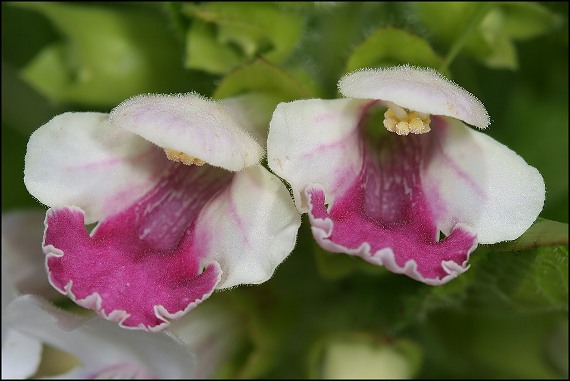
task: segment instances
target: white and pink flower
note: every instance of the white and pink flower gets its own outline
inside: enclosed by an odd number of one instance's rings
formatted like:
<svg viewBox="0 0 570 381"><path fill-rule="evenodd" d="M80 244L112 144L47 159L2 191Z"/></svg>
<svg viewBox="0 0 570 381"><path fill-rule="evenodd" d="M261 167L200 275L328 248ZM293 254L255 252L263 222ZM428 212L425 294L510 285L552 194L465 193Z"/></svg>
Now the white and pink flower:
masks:
<svg viewBox="0 0 570 381"><path fill-rule="evenodd" d="M462 121L484 130L491 122L483 105L476 97L431 69L422 69L405 65L386 69L366 69L347 74L338 83L339 90L347 98L334 100L310 99L279 104L273 114L268 139L268 163L271 169L291 185L298 210L308 214L313 234L318 244L328 251L358 256L369 262L431 285L443 284L467 270L469 257L478 243L487 244L516 239L528 229L543 209L545 188L541 174L510 149L486 135L466 126ZM371 138L367 130L370 117L377 108L385 110L381 137Z"/></svg>
<svg viewBox="0 0 570 381"><path fill-rule="evenodd" d="M184 379L204 373L202 368L209 365L203 361L198 365L192 349L170 332L163 332L152 335L141 331L126 330L93 314L81 316L56 308L50 301L55 297L63 298L49 284L43 263L45 256L37 244L42 239L44 212L36 210L10 212L2 216L2 379L46 378L77 379L110 378L117 379L146 379L150 378L167 379ZM48 364L49 371L40 366L47 345L64 353L52 354L51 359L56 364ZM205 348L195 348L201 351Z"/></svg>
<svg viewBox="0 0 570 381"><path fill-rule="evenodd" d="M235 99L216 102L194 94L137 96L120 104L110 114L85 112L67 113L55 117L36 131L29 140L25 163L25 183L30 193L50 208L46 215L43 247L51 285L76 302L125 328L159 331L167 327L170 319L178 319L217 290L244 284L259 284L269 279L277 267L294 248L300 217L284 184L260 164L265 149L251 136L259 136L259 125L250 105ZM89 235L84 225L99 222Z"/></svg>

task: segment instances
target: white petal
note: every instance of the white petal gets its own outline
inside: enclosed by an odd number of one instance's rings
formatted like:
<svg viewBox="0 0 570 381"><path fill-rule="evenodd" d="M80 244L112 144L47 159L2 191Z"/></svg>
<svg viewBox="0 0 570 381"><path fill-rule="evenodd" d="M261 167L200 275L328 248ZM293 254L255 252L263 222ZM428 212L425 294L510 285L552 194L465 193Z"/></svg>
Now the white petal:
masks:
<svg viewBox="0 0 570 381"><path fill-rule="evenodd" d="M448 116L462 120L467 123L480 128L486 128L490 122L488 114L483 104L473 95L431 68L422 68L404 65L382 69L365 69L346 74L338 83L339 90L345 97L369 99L375 99L392 102L401 107L423 113Z"/></svg>
<svg viewBox="0 0 570 381"><path fill-rule="evenodd" d="M34 132L29 140L25 159L24 182L29 192L41 202L49 206L76 205L86 212L86 223L92 223L118 211L138 198L153 186L158 175L169 162L164 156L164 152L145 140L131 133L112 126L107 121L107 114L81 112L71 113L58 115Z"/></svg>
<svg viewBox="0 0 570 381"><path fill-rule="evenodd" d="M545 188L544 181L538 170L526 163L523 158L507 147L484 134L476 131L453 119L443 119L450 124L442 129L432 130L430 134L435 133L438 140L434 141L432 157L429 165L422 174L422 181L427 198L431 200L433 210L443 232L448 235L457 221L470 225L476 233L479 243L487 244L516 239L530 227L542 210L545 198Z"/></svg>
<svg viewBox="0 0 570 381"><path fill-rule="evenodd" d="M2 343L2 379L26 379L35 374L40 364L42 351L42 344L37 340L15 330L9 329L3 332Z"/></svg>
<svg viewBox="0 0 570 381"><path fill-rule="evenodd" d="M55 298L61 296L49 283L45 267L45 256L42 250L41 243L43 239L45 211L39 210L28 210L2 214L2 271L7 273L18 293L27 293L38 294L48 298Z"/></svg>
<svg viewBox="0 0 570 381"><path fill-rule="evenodd" d="M12 328L69 353L79 358L85 367L72 373L79 378L82 373L85 379L95 373L108 374L116 365L121 372L144 374L151 374L158 378L189 378L194 370L194 356L177 340L166 334L149 334L144 332L119 328L115 323L97 317L90 319L81 318L55 308L41 299L28 295L24 295L15 300L9 305L3 321Z"/></svg>
<svg viewBox="0 0 570 381"><path fill-rule="evenodd" d="M259 164L235 174L231 184L227 189L206 206L198 219L196 230L198 236L210 237L209 255L204 260L204 264L215 260L221 265L222 279L217 288L226 288L242 284L257 284L268 280L273 274L276 268L289 254L294 248L297 232L301 222L300 215L295 208L285 184Z"/></svg>
<svg viewBox="0 0 570 381"><path fill-rule="evenodd" d="M177 95L149 95L135 96L122 103L111 112L110 123L139 135L163 148L177 151L215 166L233 171L237 171L255 164L259 162L264 153L261 147L231 115L221 103L206 99L195 94Z"/></svg>
<svg viewBox="0 0 570 381"><path fill-rule="evenodd" d="M325 192L326 202L330 203L339 195L343 194L357 176L362 165L362 153L359 144L358 126L363 106L365 102L345 99L329 100L311 99L280 103L275 110L271 121L268 139L268 165L276 174L286 180L291 185L297 208L302 212L308 212L307 201L304 196L304 188L311 183L322 185Z"/></svg>
<svg viewBox="0 0 570 381"><path fill-rule="evenodd" d="M230 303L225 299L213 298L208 299L207 303L201 303L187 315L180 319L172 322L168 329L183 341L196 355L196 372L194 376L199 379L211 379L217 376L226 364L230 363L248 338L246 315L242 314Z"/></svg>

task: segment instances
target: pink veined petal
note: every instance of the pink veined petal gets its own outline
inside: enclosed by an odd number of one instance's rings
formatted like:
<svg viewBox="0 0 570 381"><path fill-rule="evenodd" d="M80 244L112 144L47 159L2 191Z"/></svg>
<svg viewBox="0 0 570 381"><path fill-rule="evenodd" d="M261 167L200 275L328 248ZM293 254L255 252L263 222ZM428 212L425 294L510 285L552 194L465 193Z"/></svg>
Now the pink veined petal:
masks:
<svg viewBox="0 0 570 381"><path fill-rule="evenodd" d="M288 181L291 186L298 211L307 212L308 207L304 192L305 187L312 182L324 185L326 202L333 202L337 196L343 194L355 178L362 164L362 157L358 126L365 109L371 102L369 101L342 99L333 100L309 99L278 104L273 114L267 143L268 153L268 164L274 173Z"/></svg>
<svg viewBox="0 0 570 381"><path fill-rule="evenodd" d="M24 181L29 192L41 202L51 207L67 205L76 205L85 211L87 223L93 223L117 212L130 204L153 187L161 172L170 164L162 150L138 136L111 125L107 122L108 114L88 112L68 112L55 117L35 131L29 139L25 160Z"/></svg>
<svg viewBox="0 0 570 381"><path fill-rule="evenodd" d="M545 186L543 178L537 169L527 164L524 159L507 147L484 134L468 127L459 121L447 118L434 118L431 123L438 126L430 134L429 153L430 160L426 162L422 170L422 179L426 195L431 201L433 213L439 228L448 235L456 221L467 224L477 232L478 243L489 244L516 239L530 227L542 210L545 198Z"/></svg>
<svg viewBox="0 0 570 381"><path fill-rule="evenodd" d="M467 263L470 254L476 247L476 236L468 226L458 223L448 236L439 241L439 230L433 217L430 204L423 190L421 175L421 166L425 158L424 136L409 136L404 138L393 135L381 141L381 146L365 151L364 165L357 179L346 193L326 209L322 186L317 185L309 186L305 191L310 201L309 216L315 238L322 247L333 252L341 252L359 256L371 263L384 266L395 273L402 273L430 285L439 285L447 282L468 269ZM377 158L374 152L380 153Z"/></svg>
<svg viewBox="0 0 570 381"><path fill-rule="evenodd" d="M201 167L173 164L170 170L155 187L130 207L100 223L89 236L85 230L82 210L74 207L53 208L47 212L44 250L51 284L61 292L68 295L80 305L95 310L107 319L118 322L122 327L158 331L168 326L167 318L177 319L209 296L220 280L221 270L218 262L203 263L209 251L210 239L209 235L197 235L195 229L196 218L206 204L228 185L233 174L210 167Z"/></svg>
<svg viewBox="0 0 570 381"><path fill-rule="evenodd" d="M256 165L235 174L230 185L204 209L196 224L196 231L199 236L210 236L210 250L206 262L218 262L223 270L222 279L217 288L223 289L243 284L258 284L270 279L278 265L287 257L294 248L298 229L301 223L300 214L295 208L285 184L261 165Z"/></svg>

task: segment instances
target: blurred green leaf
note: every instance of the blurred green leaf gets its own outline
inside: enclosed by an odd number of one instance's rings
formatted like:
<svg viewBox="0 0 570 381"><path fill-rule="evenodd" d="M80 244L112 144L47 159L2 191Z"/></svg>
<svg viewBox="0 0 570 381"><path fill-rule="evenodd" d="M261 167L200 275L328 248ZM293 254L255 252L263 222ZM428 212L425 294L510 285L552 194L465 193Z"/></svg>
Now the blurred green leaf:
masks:
<svg viewBox="0 0 570 381"><path fill-rule="evenodd" d="M491 53L491 49L484 40L482 35L477 32L478 23L484 15L484 13L490 9L490 6L479 2L416 2L415 9L420 21L425 25L432 37L449 49L453 46L458 46L457 49L463 49L472 54L478 56L485 56ZM457 44L458 39L461 40L459 47Z"/></svg>
<svg viewBox="0 0 570 381"><path fill-rule="evenodd" d="M256 59L256 60L233 71L222 79L216 89L213 95L214 98L221 99L252 92L267 94L272 94L284 101L307 98L313 96L314 90L308 87L279 67L263 59Z"/></svg>
<svg viewBox="0 0 570 381"><path fill-rule="evenodd" d="M532 38L545 33L551 30L560 23L559 17L537 3L511 2L496 2L492 3L478 2L418 2L415 7L418 16L421 21L428 29L432 36L453 52L453 57L460 49L475 57L489 67L497 68L518 69L518 60L514 41ZM446 63L447 68L450 62Z"/></svg>
<svg viewBox="0 0 570 381"><path fill-rule="evenodd" d="M360 259L356 257L344 254L332 253L326 251L315 243L314 246L314 253L318 271L323 278L331 280L337 280L349 276L357 269Z"/></svg>
<svg viewBox="0 0 570 381"><path fill-rule="evenodd" d="M2 211L24 208L35 207L40 207L40 204L28 193L23 181L24 162L27 140L26 136L17 132L15 128L9 128L4 122L1 127L2 141L2 169L1 173L2 189L1 197L2 203Z"/></svg>
<svg viewBox="0 0 570 381"><path fill-rule="evenodd" d="M529 229L520 237L514 241L501 243L490 246L488 250L495 251L505 251L524 250L544 246L568 245L568 224L549 220L539 217Z"/></svg>
<svg viewBox="0 0 570 381"><path fill-rule="evenodd" d="M239 110L252 125L250 130L259 141L266 142L269 123L274 110L278 103L311 97L312 91L295 78L277 66L259 57L252 62L234 70L222 79L213 95L215 99L239 98Z"/></svg>
<svg viewBox="0 0 570 381"><path fill-rule="evenodd" d="M185 38L189 23L186 17L183 16L181 10L183 6L182 2L167 1L162 3L161 3L165 13L169 21L171 30L173 30L177 38L183 41Z"/></svg>
<svg viewBox="0 0 570 381"><path fill-rule="evenodd" d="M16 68L11 64L7 62L2 62L2 116L3 126L12 128L27 138L34 131L40 126L48 121L57 114L66 111L66 108L56 106L51 103L44 97L39 94L21 79Z"/></svg>
<svg viewBox="0 0 570 381"><path fill-rule="evenodd" d="M232 302L232 306L238 310L246 323L252 346L245 354L239 366L234 368L233 378L244 379L257 378L271 367L278 359L278 352L287 330L292 322L285 318L291 311L291 307L277 301L270 295L264 294L264 289L251 291L236 289L227 296Z"/></svg>
<svg viewBox="0 0 570 381"><path fill-rule="evenodd" d="M568 248L563 246L544 247L526 251L506 253L498 252L490 252L481 254L482 258L477 264L477 275L469 289L475 303L490 308L502 309L519 312L529 312L568 311Z"/></svg>
<svg viewBox="0 0 570 381"><path fill-rule="evenodd" d="M500 8L504 16L504 26L505 34L516 40L523 40L533 38L545 33L561 25L562 21L561 17L553 13L538 3L534 2L500 2Z"/></svg>
<svg viewBox="0 0 570 381"><path fill-rule="evenodd" d="M429 379L433 378L450 379L462 378L485 379L562 379L563 375L553 367L547 357L547 345L552 329L560 324L568 324L567 316L553 313L515 314L476 309L461 311L441 311L436 314L425 324L418 327L418 341L422 344L425 357L423 372L418 377Z"/></svg>
<svg viewBox="0 0 570 381"><path fill-rule="evenodd" d="M181 10L195 21L189 28L187 36L186 67L218 74L223 74L239 65L261 55L273 62L278 62L286 58L297 43L301 35L303 26L300 14L285 10L272 3L248 2L206 2L199 4L185 4Z"/></svg>
<svg viewBox="0 0 570 381"><path fill-rule="evenodd" d="M179 92L191 90L190 83L197 88L199 81L191 82L192 76L183 70L181 59L183 55L181 48L165 25L165 19L159 14L135 5L129 7L89 6L69 3L12 3L24 9L37 12L48 18L64 37L64 41L46 46L23 70L23 76L28 83L53 101L102 106L112 106L131 96L145 92Z"/></svg>
<svg viewBox="0 0 570 381"><path fill-rule="evenodd" d="M348 60L346 71L347 72L366 67L384 67L402 64L408 64L439 69L443 63L443 59L437 55L426 40L405 30L393 28L381 28L371 35L363 42L355 48ZM449 77L450 73L446 71L443 74Z"/></svg>
<svg viewBox="0 0 570 381"><path fill-rule="evenodd" d="M1 2L2 16L2 61L9 63L15 67L20 67L24 65L32 59L42 47L49 43L56 41L58 37L56 32L50 23L46 18L39 14L14 6L12 2Z"/></svg>
<svg viewBox="0 0 570 381"><path fill-rule="evenodd" d="M498 8L494 8L489 11L482 20L479 26L478 31L487 45L490 49L488 53L479 56L478 58L489 67L494 68L505 68L513 70L518 69L518 58L516 48L511 38L504 29L505 17L502 11Z"/></svg>
<svg viewBox="0 0 570 381"><path fill-rule="evenodd" d="M451 281L443 285L435 287L428 287L422 288L415 293L403 296L402 304L405 312L401 322L402 325L408 325L426 320L432 313L441 310L457 310L462 308L468 298L468 294L469 288L476 275L476 265L473 256L477 257L478 253L477 251L473 253L470 262L471 266L469 270Z"/></svg>
<svg viewBox="0 0 570 381"><path fill-rule="evenodd" d="M476 304L478 309L485 309L535 313L568 310L568 253L566 247L556 246L518 252L499 252L487 251L489 247L478 248L471 256L469 270L460 276L446 284L440 286L420 289L417 293L404 295L405 314L401 324L411 324L415 321L424 321L433 313L443 310L464 311L467 305Z"/></svg>
<svg viewBox="0 0 570 381"><path fill-rule="evenodd" d="M358 271L365 274L379 276L391 273L383 267L370 264L359 257L349 255L342 253L332 253L323 249L314 241L314 253L318 271L323 278L331 280L336 280L344 278Z"/></svg>
<svg viewBox="0 0 570 381"><path fill-rule="evenodd" d="M220 44L217 41L215 28L213 25L200 21L195 21L188 30L186 44L186 67L206 71L211 73L220 74L226 73L244 61L240 54L233 46Z"/></svg>
<svg viewBox="0 0 570 381"><path fill-rule="evenodd" d="M553 367L563 378L567 379L569 375L569 329L568 320L561 319L560 322L553 327L547 337L546 342L546 358Z"/></svg>

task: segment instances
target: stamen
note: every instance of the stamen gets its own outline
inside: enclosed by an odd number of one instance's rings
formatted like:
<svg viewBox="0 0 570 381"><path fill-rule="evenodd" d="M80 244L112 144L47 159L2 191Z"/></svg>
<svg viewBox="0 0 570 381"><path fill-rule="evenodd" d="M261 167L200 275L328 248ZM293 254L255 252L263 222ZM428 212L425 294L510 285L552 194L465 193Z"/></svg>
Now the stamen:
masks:
<svg viewBox="0 0 570 381"><path fill-rule="evenodd" d="M166 148L164 150L168 159L172 161L181 162L186 165L194 165L201 166L206 163L202 160L179 151L171 150L173 149Z"/></svg>
<svg viewBox="0 0 570 381"><path fill-rule="evenodd" d="M397 133L399 135L408 135L409 133L418 134L426 133L430 131L429 125L431 120L429 114L421 113L414 111L407 111L403 108L390 102L388 110L384 114L385 118L383 124L388 131Z"/></svg>

